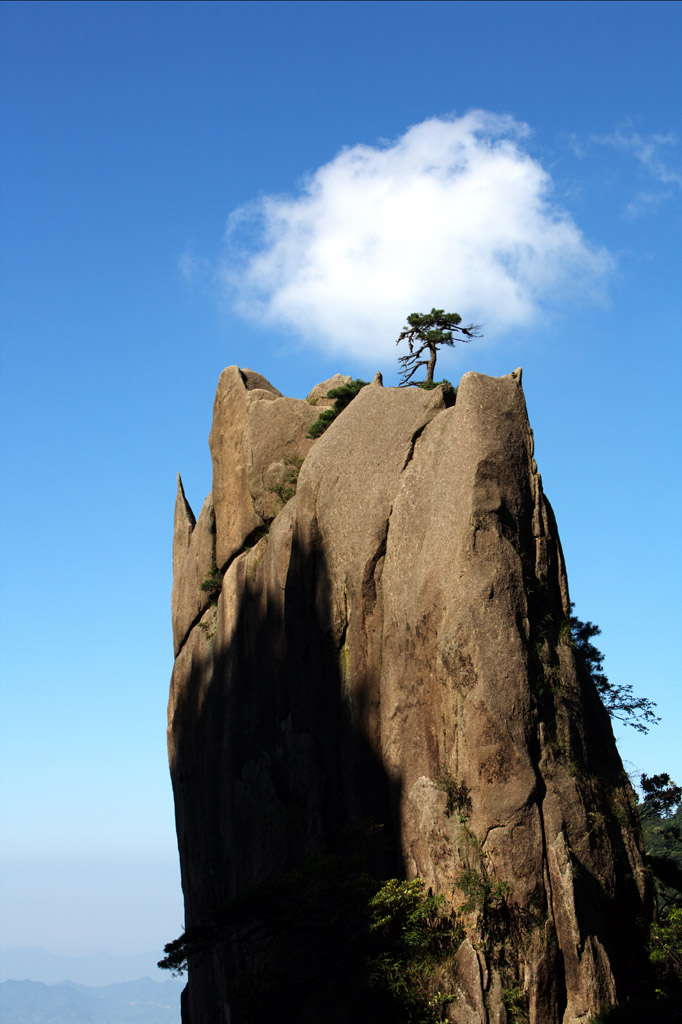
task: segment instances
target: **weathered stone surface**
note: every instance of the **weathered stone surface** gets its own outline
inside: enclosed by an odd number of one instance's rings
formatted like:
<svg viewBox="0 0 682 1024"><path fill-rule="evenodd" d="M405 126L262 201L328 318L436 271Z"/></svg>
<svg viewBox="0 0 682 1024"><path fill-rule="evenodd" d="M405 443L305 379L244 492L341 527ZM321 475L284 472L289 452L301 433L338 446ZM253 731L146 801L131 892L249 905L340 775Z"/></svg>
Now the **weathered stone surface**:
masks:
<svg viewBox="0 0 682 1024"><path fill-rule="evenodd" d="M461 382L456 406L439 417L421 436L418 453L406 471L394 503L384 571L384 654L382 666L382 730L384 758L404 779L406 796L429 756L429 776L445 770L480 798L472 801L470 828L479 836L513 822L518 838L530 828L529 849L542 856L537 810L531 798L538 783L528 740L533 696L529 684L529 626L521 553L526 546L535 568L530 519L533 509L530 439L522 393L516 378L489 380L470 373ZM518 865L514 873L517 886L528 873L537 878L537 865ZM442 728L433 735L434 713ZM405 709L409 709L410 730L405 729ZM518 536L525 526L528 536Z"/></svg>
<svg viewBox="0 0 682 1024"><path fill-rule="evenodd" d="M302 400L285 398L259 374L233 366L221 373L214 404L213 421L209 442L213 465L213 494L216 522L216 561L219 568L224 568L252 533L273 517L281 506L281 501L271 489L286 479L288 460L303 460L313 442L307 438L307 431L318 415L312 406Z"/></svg>
<svg viewBox="0 0 682 1024"><path fill-rule="evenodd" d="M306 397L307 402L320 410L332 407L335 401L327 397L329 391L351 382L352 377L340 374L337 374L327 380L315 386Z"/></svg>
<svg viewBox="0 0 682 1024"><path fill-rule="evenodd" d="M483 997L483 981L480 962L477 953L469 940L465 939L458 949L455 960L455 968L458 982L455 1002L450 1011L449 1016L450 1020L467 1024L487 1024L487 1013Z"/></svg>
<svg viewBox="0 0 682 1024"><path fill-rule="evenodd" d="M227 567L217 608L208 608L183 643L174 669L169 710L169 747L188 926L207 927L231 900L339 845L347 825L369 819L382 824L395 843L373 870L419 876L458 911L467 934L454 963L456 998L448 1013L455 1024L506 1024L505 999L512 999L532 1024L584 1024L598 1008L622 997L639 968L642 944L637 925L648 895L632 817L632 794L616 751L609 720L567 641L568 589L554 516L541 488L518 370L500 379L465 374L454 407L449 389L384 389L378 380L364 389L314 444L304 434L317 414L311 404L282 398L260 382L250 391L236 366L222 373L212 429L217 564ZM230 982L245 944L215 945L193 956L183 1010L183 1024L206 1024L230 1018ZM194 608L185 592L197 526L179 491L176 519L178 610ZM268 498L291 453L304 460L295 497L273 510ZM250 549L242 546L273 513L270 530ZM300 1021L317 1019L301 1007Z"/></svg>
<svg viewBox="0 0 682 1024"><path fill-rule="evenodd" d="M301 470L297 498L297 540L307 550L318 540L325 553L336 641L349 623L351 632L346 641L352 656L364 662L373 655L364 649L370 624L364 621L374 616L375 609L369 596L381 574L392 503L401 474L412 457L415 443L426 424L445 407L444 390L388 389L372 383L361 390L348 408L331 425L315 444ZM380 429L370 429L368 424L376 424Z"/></svg>
<svg viewBox="0 0 682 1024"><path fill-rule="evenodd" d="M194 516L185 496L179 473L176 503L173 548L172 618L174 650L176 657L190 629L210 603L210 594L201 588L201 584L206 580L215 562L215 519L211 494L206 498L197 522Z"/></svg>
<svg viewBox="0 0 682 1024"><path fill-rule="evenodd" d="M248 368L240 368L240 374L247 390L257 390L257 389L269 391L277 397L283 397L281 393L261 374Z"/></svg>

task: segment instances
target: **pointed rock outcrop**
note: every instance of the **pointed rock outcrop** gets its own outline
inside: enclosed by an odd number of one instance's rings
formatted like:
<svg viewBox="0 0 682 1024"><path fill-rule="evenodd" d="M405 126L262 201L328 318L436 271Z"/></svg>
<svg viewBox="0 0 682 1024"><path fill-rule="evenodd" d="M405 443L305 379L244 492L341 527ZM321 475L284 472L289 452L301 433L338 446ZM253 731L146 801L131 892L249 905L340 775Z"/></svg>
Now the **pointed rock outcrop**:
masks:
<svg viewBox="0 0 682 1024"><path fill-rule="evenodd" d="M185 496L179 473L176 502L173 547L172 619L174 652L177 656L193 625L197 622L212 600L212 594L205 584L215 570L215 520L212 495L206 497L197 522Z"/></svg>
<svg viewBox="0 0 682 1024"><path fill-rule="evenodd" d="M231 366L224 370L220 378L214 403L212 427L209 440L213 466L213 495L216 523L216 563L223 570L249 536L272 520L281 507L282 500L276 489L284 487L292 469L297 469L313 443L306 434L318 415L308 402L284 397L260 375Z"/></svg>

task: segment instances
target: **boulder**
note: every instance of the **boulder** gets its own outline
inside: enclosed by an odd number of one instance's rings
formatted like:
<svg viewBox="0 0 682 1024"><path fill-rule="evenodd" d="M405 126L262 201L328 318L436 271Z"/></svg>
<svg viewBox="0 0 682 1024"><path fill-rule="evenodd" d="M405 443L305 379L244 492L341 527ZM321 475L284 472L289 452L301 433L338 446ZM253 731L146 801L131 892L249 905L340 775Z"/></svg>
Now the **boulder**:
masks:
<svg viewBox="0 0 682 1024"><path fill-rule="evenodd" d="M327 380L315 386L306 397L306 402L320 410L334 406L335 399L328 397L328 392L351 382L352 377L340 374L337 374Z"/></svg>

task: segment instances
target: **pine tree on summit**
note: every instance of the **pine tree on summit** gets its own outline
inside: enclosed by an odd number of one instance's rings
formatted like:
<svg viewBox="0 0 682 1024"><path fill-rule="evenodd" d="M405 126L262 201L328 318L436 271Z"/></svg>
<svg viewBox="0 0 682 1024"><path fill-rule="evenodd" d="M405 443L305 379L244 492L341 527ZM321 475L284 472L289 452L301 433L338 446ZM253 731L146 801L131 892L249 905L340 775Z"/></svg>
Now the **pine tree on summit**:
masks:
<svg viewBox="0 0 682 1024"><path fill-rule="evenodd" d="M438 349L443 345L454 346L456 340L468 342L481 336L480 325L470 324L465 327L460 327L461 317L458 313L447 313L443 310L433 308L429 314L412 313L407 318L408 326L403 329L396 343L407 340L409 348L409 354L399 358L401 378L400 387L410 383L413 376L422 365L428 368L424 384L433 382ZM428 350L428 358L422 359L418 358ZM455 339L454 332L458 332L459 337Z"/></svg>

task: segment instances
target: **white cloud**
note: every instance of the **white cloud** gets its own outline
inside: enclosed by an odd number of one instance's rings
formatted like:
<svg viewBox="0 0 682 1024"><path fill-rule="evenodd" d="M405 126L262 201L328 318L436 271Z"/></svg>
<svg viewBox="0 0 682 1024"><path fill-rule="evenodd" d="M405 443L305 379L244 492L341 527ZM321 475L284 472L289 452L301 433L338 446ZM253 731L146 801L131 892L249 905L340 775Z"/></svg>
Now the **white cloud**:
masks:
<svg viewBox="0 0 682 1024"><path fill-rule="evenodd" d="M595 137L595 141L601 144L610 145L632 154L646 169L654 179L666 184L676 184L682 187L682 173L670 167L663 159L662 152L664 147L674 146L677 140L674 135L670 133L665 135L655 134L644 136L634 132L628 133L621 129L610 134Z"/></svg>
<svg viewBox="0 0 682 1024"><path fill-rule="evenodd" d="M177 268L187 284L191 285L202 284L209 282L214 282L216 274L215 266L210 261L205 258L195 256L191 246L188 246L177 260Z"/></svg>
<svg viewBox="0 0 682 1024"><path fill-rule="evenodd" d="M459 118L432 118L412 127L393 143L349 147L304 179L296 196L265 196L233 212L228 221L223 277L236 310L263 323L285 326L317 346L372 358L391 349L408 313L437 307L459 312L465 321L481 321L488 337L536 320L543 301L593 286L610 266L610 256L589 246L571 218L551 203L551 176L521 148L529 129L510 118L475 110Z"/></svg>
<svg viewBox="0 0 682 1024"><path fill-rule="evenodd" d="M626 205L623 216L625 220L631 222L648 213L655 211L661 204L665 200L669 198L669 193L658 193L640 192Z"/></svg>

